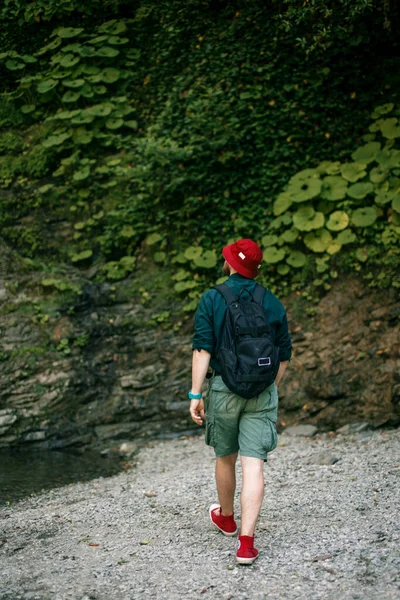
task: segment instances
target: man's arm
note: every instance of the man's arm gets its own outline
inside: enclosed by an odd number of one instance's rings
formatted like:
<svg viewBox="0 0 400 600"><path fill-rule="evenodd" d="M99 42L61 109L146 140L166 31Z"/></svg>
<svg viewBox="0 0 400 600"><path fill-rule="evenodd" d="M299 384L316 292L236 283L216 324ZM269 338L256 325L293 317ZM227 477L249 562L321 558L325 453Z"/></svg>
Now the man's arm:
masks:
<svg viewBox="0 0 400 600"><path fill-rule="evenodd" d="M195 349L193 352L192 365L192 386L191 391L195 394L201 393L202 388L210 362L211 354L204 349L200 350ZM193 420L197 425L202 425L204 417L204 403L202 399L198 400L191 400L190 407L190 413Z"/></svg>
<svg viewBox="0 0 400 600"><path fill-rule="evenodd" d="M288 360L281 362L279 368L276 378L275 383L278 388L284 374L288 366L289 362Z"/></svg>

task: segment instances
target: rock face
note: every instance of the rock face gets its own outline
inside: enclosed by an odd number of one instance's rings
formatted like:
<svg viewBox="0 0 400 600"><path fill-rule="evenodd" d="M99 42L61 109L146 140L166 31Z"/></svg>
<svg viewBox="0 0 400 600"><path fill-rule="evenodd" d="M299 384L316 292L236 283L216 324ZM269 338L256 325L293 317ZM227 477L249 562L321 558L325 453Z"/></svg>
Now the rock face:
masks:
<svg viewBox="0 0 400 600"><path fill-rule="evenodd" d="M346 424L365 422L373 426L398 425L400 421L399 395L400 371L400 305L398 293L366 290L360 282L346 280L337 283L326 297L319 303L315 316L311 319L301 315L292 304L289 313L294 349L294 355L280 394L281 417L287 424L302 423L314 424L321 430L336 429Z"/></svg>
<svg viewBox="0 0 400 600"><path fill-rule="evenodd" d="M139 441L150 436L167 436L198 428L188 418L187 391L190 385L191 341L191 323L187 322L186 331L174 332L173 322L166 327L154 327L154 309L131 297L132 281L127 280L111 285L86 283L79 301L65 303L65 298L46 297L35 275L24 272L24 267L5 251L0 251L0 447L19 446L51 448L67 448L73 446L119 446L124 442ZM292 299L286 301L294 345L294 357L280 393L280 426L308 423L321 430L334 429L352 422L367 422L373 426L399 424L400 404L399 316L400 304L396 298L373 292L363 293L361 284L348 282L338 285L320 304L313 320L301 314ZM43 307L47 303L51 306L45 314Z"/></svg>

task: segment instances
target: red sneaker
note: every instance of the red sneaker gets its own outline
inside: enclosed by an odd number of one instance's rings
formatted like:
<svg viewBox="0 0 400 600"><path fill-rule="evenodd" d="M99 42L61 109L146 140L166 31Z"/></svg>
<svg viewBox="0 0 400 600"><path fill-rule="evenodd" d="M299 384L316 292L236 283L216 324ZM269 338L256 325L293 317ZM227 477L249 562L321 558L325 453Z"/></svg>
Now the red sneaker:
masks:
<svg viewBox="0 0 400 600"><path fill-rule="evenodd" d="M247 536L243 536L239 535L238 538L237 547L236 560L238 564L251 564L258 558L259 554L258 550L254 546L254 537Z"/></svg>
<svg viewBox="0 0 400 600"><path fill-rule="evenodd" d="M222 515L220 505L216 504L212 504L209 509L209 515L212 523L216 527L226 536L232 536L236 535L237 531L237 526L233 514L228 516Z"/></svg>

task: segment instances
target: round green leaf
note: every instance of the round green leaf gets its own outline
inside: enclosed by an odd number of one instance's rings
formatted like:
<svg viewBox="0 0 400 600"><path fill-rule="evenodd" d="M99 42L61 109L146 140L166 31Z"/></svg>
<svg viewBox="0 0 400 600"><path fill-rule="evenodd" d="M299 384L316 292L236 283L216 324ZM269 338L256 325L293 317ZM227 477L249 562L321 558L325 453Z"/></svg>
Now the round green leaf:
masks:
<svg viewBox="0 0 400 600"><path fill-rule="evenodd" d="M339 176L328 176L323 179L323 183L321 193L321 197L329 201L337 201L343 199L345 196L348 185L348 181Z"/></svg>
<svg viewBox="0 0 400 600"><path fill-rule="evenodd" d="M384 119L379 122L381 132L383 136L389 139L394 139L400 137L400 127L398 124L398 118L391 118L389 119Z"/></svg>
<svg viewBox="0 0 400 600"><path fill-rule="evenodd" d="M366 174L365 168L367 164L363 163L359 163L355 162L353 163L346 163L341 165L340 169L342 177L346 180L353 183L363 178Z"/></svg>
<svg viewBox="0 0 400 600"><path fill-rule="evenodd" d="M314 232L307 234L304 238L304 242L307 247L314 252L319 253L325 252L332 242L332 237L329 231L325 229L321 229Z"/></svg>
<svg viewBox="0 0 400 600"><path fill-rule="evenodd" d="M57 81L53 79L49 79L47 80L41 81L37 87L37 91L42 94L46 93L53 89L58 85L58 81Z"/></svg>
<svg viewBox="0 0 400 600"><path fill-rule="evenodd" d="M348 196L355 199L364 199L368 195L374 191L374 185L370 182L360 182L352 185L348 188L347 193Z"/></svg>
<svg viewBox="0 0 400 600"><path fill-rule="evenodd" d="M90 174L90 166L87 165L80 169L74 172L72 177L74 181L81 181L88 178Z"/></svg>
<svg viewBox="0 0 400 600"><path fill-rule="evenodd" d="M371 182L377 184L381 183L386 180L389 172L390 171L382 169L382 167L376 167L371 170L370 174L370 178Z"/></svg>
<svg viewBox="0 0 400 600"><path fill-rule="evenodd" d="M62 27L57 30L56 34L61 38L71 38L75 37L85 30L82 28Z"/></svg>
<svg viewBox="0 0 400 600"><path fill-rule="evenodd" d="M281 192L275 201L273 205L273 215L278 216L283 213L292 205L293 201L292 197L286 192Z"/></svg>
<svg viewBox="0 0 400 600"><path fill-rule="evenodd" d="M335 241L341 246L353 243L355 242L357 238L355 234L350 229L346 229L346 230L341 231L338 235Z"/></svg>
<svg viewBox="0 0 400 600"><path fill-rule="evenodd" d="M155 252L153 258L155 262L159 263L163 263L165 260L167 256L165 252L161 251L157 252Z"/></svg>
<svg viewBox="0 0 400 600"><path fill-rule="evenodd" d="M389 169L396 168L400 167L400 150L390 149L385 149L378 153L376 159L382 169Z"/></svg>
<svg viewBox="0 0 400 600"><path fill-rule="evenodd" d="M278 264L277 270L278 274L282 275L283 276L289 273L290 269L289 265L285 264L280 264L279 266Z"/></svg>
<svg viewBox="0 0 400 600"><path fill-rule="evenodd" d="M93 137L93 133L85 128L86 127L78 127L74 132L72 138L75 143L80 144L88 144L92 141Z"/></svg>
<svg viewBox="0 0 400 600"><path fill-rule="evenodd" d="M111 20L109 21L104 23L99 27L99 31L104 31L112 35L117 35L125 31L126 31L127 27L125 22L123 21Z"/></svg>
<svg viewBox="0 0 400 600"><path fill-rule="evenodd" d="M342 246L338 243L336 242L334 242L327 247L327 252L329 255L333 255L340 251Z"/></svg>
<svg viewBox="0 0 400 600"><path fill-rule="evenodd" d="M356 251L356 257L359 261L364 263L365 262L368 260L368 253L367 248L358 248Z"/></svg>
<svg viewBox="0 0 400 600"><path fill-rule="evenodd" d="M78 52L81 57L88 58L92 57L96 55L96 50L90 46L81 46L78 51Z"/></svg>
<svg viewBox="0 0 400 600"><path fill-rule="evenodd" d="M81 124L88 124L94 121L95 116L88 111L91 109L85 109L81 111L80 110L80 114L78 114L72 118L71 119L71 123L80 125Z"/></svg>
<svg viewBox="0 0 400 600"><path fill-rule="evenodd" d="M94 93L101 95L105 94L107 92L107 88L103 85L95 85L97 86L93 86L93 89Z"/></svg>
<svg viewBox="0 0 400 600"><path fill-rule="evenodd" d="M381 105L379 106L374 109L374 112L380 115L386 114L392 111L394 107L394 104L392 103L387 103L383 105Z"/></svg>
<svg viewBox="0 0 400 600"><path fill-rule="evenodd" d="M201 256L196 257L193 261L196 266L204 268L212 268L216 266L217 262L217 256L215 252L213 251L207 250L201 254Z"/></svg>
<svg viewBox="0 0 400 600"><path fill-rule="evenodd" d="M310 231L316 229L320 229L324 224L325 218L323 214L314 210L311 206L305 206L296 211L293 216L293 225L300 231Z"/></svg>
<svg viewBox="0 0 400 600"><path fill-rule="evenodd" d="M72 54L67 54L61 59L60 64L61 66L66 67L71 67L78 63L80 60L80 58L71 53Z"/></svg>
<svg viewBox="0 0 400 600"><path fill-rule="evenodd" d="M182 292L188 290L188 289L192 289L198 286L197 282L193 280L189 281L178 281L174 286L174 290L178 292Z"/></svg>
<svg viewBox="0 0 400 600"><path fill-rule="evenodd" d="M299 234L299 230L295 228L291 228L282 233L281 237L280 235L280 240L286 243L293 243L297 238Z"/></svg>
<svg viewBox="0 0 400 600"><path fill-rule="evenodd" d="M190 246L185 250L184 255L188 260L193 260L196 258L200 257L203 251L203 247Z"/></svg>
<svg viewBox="0 0 400 600"><path fill-rule="evenodd" d="M124 225L120 233L121 236L127 238L131 238L135 236L136 234L135 230L134 229L131 225Z"/></svg>
<svg viewBox="0 0 400 600"><path fill-rule="evenodd" d="M24 68L25 67L25 63L23 62L17 61L19 60L8 59L5 63L6 68L13 71L20 70Z"/></svg>
<svg viewBox="0 0 400 600"><path fill-rule="evenodd" d="M100 117L104 117L108 116L111 112L114 106L113 104L104 102L106 103L97 104L92 106L88 109L87 108L87 113L91 115Z"/></svg>
<svg viewBox="0 0 400 600"><path fill-rule="evenodd" d="M76 102L79 98L80 96L80 92L76 92L68 91L63 95L62 100L62 102L68 103L72 103Z"/></svg>
<svg viewBox="0 0 400 600"><path fill-rule="evenodd" d="M331 161L322 161L317 168L317 172L321 175L335 175L339 173L340 167L340 162L338 161L333 162Z"/></svg>
<svg viewBox="0 0 400 600"><path fill-rule="evenodd" d="M102 70L100 74L102 82L111 84L118 80L120 76L120 71L117 69L111 68L107 68Z"/></svg>
<svg viewBox="0 0 400 600"><path fill-rule="evenodd" d="M331 231L340 231L346 228L349 222L349 218L346 212L342 211L334 211L329 217L328 222L327 220L326 227Z"/></svg>
<svg viewBox="0 0 400 600"><path fill-rule="evenodd" d="M117 36L112 36L108 38L108 43L115 45L121 45L125 44L129 42L129 38Z"/></svg>
<svg viewBox="0 0 400 600"><path fill-rule="evenodd" d="M368 164L376 159L377 154L381 148L381 143L372 141L359 148L351 155L354 161L358 163Z"/></svg>
<svg viewBox="0 0 400 600"><path fill-rule="evenodd" d="M296 268L300 268L304 266L306 262L306 256L303 252L299 251L292 251L286 259L286 261L291 267Z"/></svg>
<svg viewBox="0 0 400 600"><path fill-rule="evenodd" d="M50 136L44 140L43 139L42 145L47 148L60 145L67 139L71 137L71 133L61 133L63 134L54 135Z"/></svg>
<svg viewBox="0 0 400 600"><path fill-rule="evenodd" d="M120 52L115 48L114 48L107 46L102 46L104 47L100 47L96 52L97 57L98 56L112 58L118 56Z"/></svg>
<svg viewBox="0 0 400 600"><path fill-rule="evenodd" d="M400 213L400 194L397 194L392 201L392 208L398 213Z"/></svg>
<svg viewBox="0 0 400 600"><path fill-rule="evenodd" d="M261 240L261 245L264 247L272 246L276 244L278 241L278 236L271 234L269 235L265 235Z"/></svg>
<svg viewBox="0 0 400 600"><path fill-rule="evenodd" d="M108 129L110 129L114 130L119 128L123 126L124 122L123 123L123 119L119 118L110 118L106 120L105 124Z"/></svg>
<svg viewBox="0 0 400 600"><path fill-rule="evenodd" d="M291 197L293 202L304 202L318 196L321 190L322 184L317 169L306 169L298 173L291 178L288 185L287 192Z"/></svg>
<svg viewBox="0 0 400 600"><path fill-rule="evenodd" d="M36 108L36 106L32 104L26 104L20 107L22 108L20 109L23 114L28 114L33 113Z"/></svg>
<svg viewBox="0 0 400 600"><path fill-rule="evenodd" d="M155 232L156 233L149 234L146 238L146 244L150 246L155 244L162 240L162 236L159 233Z"/></svg>
<svg viewBox="0 0 400 600"><path fill-rule="evenodd" d="M360 227L368 227L372 225L376 221L377 217L377 210L373 207L364 207L354 210L351 216L351 221L355 226Z"/></svg>
<svg viewBox="0 0 400 600"><path fill-rule="evenodd" d="M129 121L124 121L124 126L126 126L132 129L136 130L138 127L138 122L135 120L127 120Z"/></svg>
<svg viewBox="0 0 400 600"><path fill-rule="evenodd" d="M280 262L285 257L285 253L284 249L280 248L279 249L273 246L269 246L271 247L266 248L263 253L263 259L266 263L270 264L274 264Z"/></svg>
<svg viewBox="0 0 400 600"><path fill-rule="evenodd" d="M71 257L71 261L74 262L79 262L87 259L91 257L93 254L92 250L86 250L79 253L73 254Z"/></svg>
<svg viewBox="0 0 400 600"><path fill-rule="evenodd" d="M85 83L85 80L80 78L76 79L64 79L62 82L62 84L66 87L73 88L73 89L82 87Z"/></svg>

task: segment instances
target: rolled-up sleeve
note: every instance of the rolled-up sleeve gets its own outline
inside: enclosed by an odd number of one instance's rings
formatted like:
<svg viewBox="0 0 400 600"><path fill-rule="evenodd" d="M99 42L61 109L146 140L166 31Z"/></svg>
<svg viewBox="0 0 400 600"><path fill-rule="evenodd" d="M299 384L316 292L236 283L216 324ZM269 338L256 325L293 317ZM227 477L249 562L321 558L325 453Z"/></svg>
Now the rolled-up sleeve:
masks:
<svg viewBox="0 0 400 600"><path fill-rule="evenodd" d="M201 298L196 312L194 324L194 331L192 347L194 349L201 350L203 349L207 351L211 354L213 354L215 349L215 340L213 318L213 311L211 294L207 291Z"/></svg>
<svg viewBox="0 0 400 600"><path fill-rule="evenodd" d="M281 321L277 326L276 331L275 343L279 348L279 357L280 363L291 359L292 353L292 344L290 334L289 334L287 318L285 313Z"/></svg>

